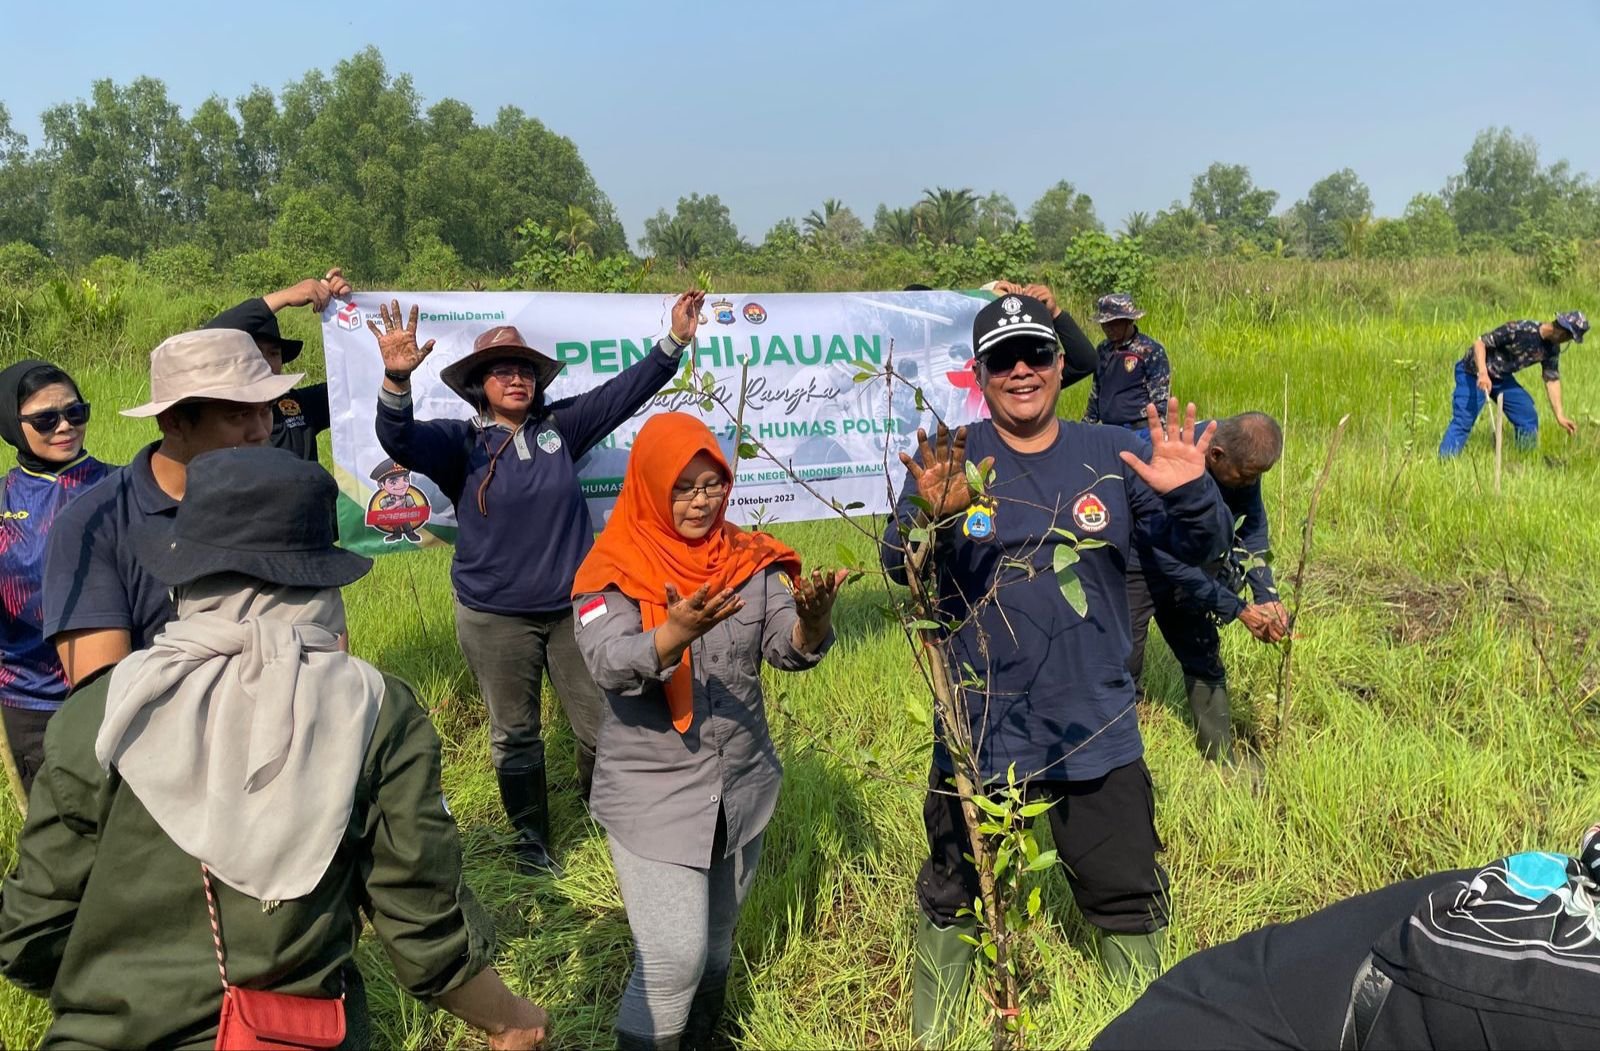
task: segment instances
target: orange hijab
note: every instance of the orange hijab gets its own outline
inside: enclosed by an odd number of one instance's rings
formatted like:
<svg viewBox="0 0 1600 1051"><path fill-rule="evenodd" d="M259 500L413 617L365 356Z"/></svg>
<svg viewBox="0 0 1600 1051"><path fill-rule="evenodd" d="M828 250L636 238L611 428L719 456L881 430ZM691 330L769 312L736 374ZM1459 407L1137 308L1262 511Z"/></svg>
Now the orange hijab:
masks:
<svg viewBox="0 0 1600 1051"><path fill-rule="evenodd" d="M657 414L646 421L634 441L619 498L608 522L576 574L573 595L597 593L612 586L640 604L643 630L652 630L668 621L664 585L669 582L686 598L708 583L713 596L725 588L738 588L768 565L777 564L793 578L801 574L800 556L768 534L745 531L725 521L729 497L724 497L709 534L698 540L684 539L673 526L671 491L681 472L698 453L707 454L731 482L731 472L711 431L700 420L686 413ZM678 668L664 686L674 727L682 734L689 729L693 715L693 683L690 648L685 648Z"/></svg>

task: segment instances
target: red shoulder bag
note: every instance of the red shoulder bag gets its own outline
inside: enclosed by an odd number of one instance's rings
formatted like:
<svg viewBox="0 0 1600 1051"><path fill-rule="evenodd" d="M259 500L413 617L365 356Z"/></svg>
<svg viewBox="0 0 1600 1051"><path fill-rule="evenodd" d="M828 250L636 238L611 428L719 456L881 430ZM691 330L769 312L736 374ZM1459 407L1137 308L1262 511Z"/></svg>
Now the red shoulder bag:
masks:
<svg viewBox="0 0 1600 1051"><path fill-rule="evenodd" d="M238 987L228 982L218 911L208 868L201 864L217 960L224 993L215 1048L219 1051L276 1051L335 1048L343 1042L346 1032L343 994L337 999L313 998Z"/></svg>

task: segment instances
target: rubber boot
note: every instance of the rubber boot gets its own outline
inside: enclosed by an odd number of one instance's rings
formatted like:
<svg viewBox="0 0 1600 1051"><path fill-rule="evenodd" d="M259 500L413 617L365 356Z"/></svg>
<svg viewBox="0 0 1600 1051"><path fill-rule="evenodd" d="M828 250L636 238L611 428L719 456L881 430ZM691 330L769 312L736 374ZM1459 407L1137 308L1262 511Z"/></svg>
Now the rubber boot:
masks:
<svg viewBox="0 0 1600 1051"><path fill-rule="evenodd" d="M913 1039L918 1047L931 1051L947 1047L965 1003L967 985L974 950L960 935L974 935L975 923L969 919L947 927L939 927L918 911L913 971L912 1018Z"/></svg>
<svg viewBox="0 0 1600 1051"><path fill-rule="evenodd" d="M680 1051L681 1038L676 1035L661 1037L645 1037L630 1033L620 1029L615 1030L617 1051Z"/></svg>
<svg viewBox="0 0 1600 1051"><path fill-rule="evenodd" d="M581 741L576 741L576 758L579 794L585 806L588 806L592 789L596 757L596 752Z"/></svg>
<svg viewBox="0 0 1600 1051"><path fill-rule="evenodd" d="M681 1042L682 1051L714 1051L716 1033L724 1012L727 988L725 975L718 979L703 978L692 1000Z"/></svg>
<svg viewBox="0 0 1600 1051"><path fill-rule="evenodd" d="M514 846L519 870L528 875L550 874L559 876L562 871L549 852L549 815L547 782L543 763L523 770L497 770L497 777L503 804L516 836Z"/></svg>
<svg viewBox="0 0 1600 1051"><path fill-rule="evenodd" d="M1158 976L1162 969L1162 954L1167 941L1167 928L1163 927L1155 931L1142 934L1120 933L1098 930L1099 944L1102 970L1115 982L1127 983L1136 979L1145 983Z"/></svg>
<svg viewBox="0 0 1600 1051"><path fill-rule="evenodd" d="M1224 684L1213 684L1186 677L1187 696L1195 721L1198 747L1206 759L1231 765L1233 761L1229 694Z"/></svg>

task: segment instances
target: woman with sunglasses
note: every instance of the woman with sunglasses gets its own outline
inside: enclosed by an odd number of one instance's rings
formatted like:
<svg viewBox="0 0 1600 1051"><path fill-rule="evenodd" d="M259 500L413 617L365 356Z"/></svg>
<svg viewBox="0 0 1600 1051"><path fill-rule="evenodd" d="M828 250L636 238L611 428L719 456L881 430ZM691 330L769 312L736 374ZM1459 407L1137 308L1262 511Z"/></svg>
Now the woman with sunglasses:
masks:
<svg viewBox="0 0 1600 1051"><path fill-rule="evenodd" d="M799 555L767 534L743 531L725 520L732 473L712 433L697 417L666 412L647 420L632 449L616 508L574 581L578 646L606 697L591 810L607 836L634 939L634 964L615 1022L619 1049L710 1048L723 1008L736 921L753 879L767 825L775 807L783 770L768 728L761 683L761 665L797 672L817 665L832 642L831 613L845 571L802 573Z"/></svg>
<svg viewBox="0 0 1600 1051"><path fill-rule="evenodd" d="M47 536L59 510L112 469L83 452L90 409L69 374L42 360L25 360L0 371L0 436L16 450L17 466L5 475L0 501L0 709L8 742L26 789L43 760L44 727L70 690L55 650L42 635L41 589Z"/></svg>
<svg viewBox="0 0 1600 1051"><path fill-rule="evenodd" d="M434 340L417 345L417 306L404 321L398 301L379 309L384 328L369 320L383 358L385 377L379 396L376 427L379 442L396 464L429 477L455 507L458 527L452 566L458 641L488 709L492 757L503 804L516 836L517 863L526 872L559 871L550 854L549 809L540 705L541 686L546 670L577 740L579 790L587 802L594 766L594 749L603 699L577 651L569 602L574 575L593 542L593 527L575 464L675 377L682 350L694 342L704 293L693 291L680 294L673 308L670 335L614 379L574 397L549 401L546 392L563 365L529 346L514 326L500 325L477 336L471 353L441 370L439 378L477 412L473 420L414 420L410 376L433 349Z"/></svg>

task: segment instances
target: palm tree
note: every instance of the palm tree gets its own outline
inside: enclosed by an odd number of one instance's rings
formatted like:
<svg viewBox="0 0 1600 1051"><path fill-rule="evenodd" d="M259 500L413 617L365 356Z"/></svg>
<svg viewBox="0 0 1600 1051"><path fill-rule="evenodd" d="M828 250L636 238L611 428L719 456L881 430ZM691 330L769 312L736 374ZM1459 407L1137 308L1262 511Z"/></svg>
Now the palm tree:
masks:
<svg viewBox="0 0 1600 1051"><path fill-rule="evenodd" d="M939 243L960 243L974 226L978 201L977 196L971 188L949 189L942 186L924 190L924 197L918 206L925 209L924 217L925 227L931 239Z"/></svg>
<svg viewBox="0 0 1600 1051"><path fill-rule="evenodd" d="M920 227L919 216L915 209L899 208L882 212L874 231L884 242L902 247L915 247Z"/></svg>
<svg viewBox="0 0 1600 1051"><path fill-rule="evenodd" d="M1139 238L1149 231L1151 219L1148 213L1144 211L1134 211L1125 220L1122 233L1127 238Z"/></svg>
<svg viewBox="0 0 1600 1051"><path fill-rule="evenodd" d="M581 249L591 248L585 239L597 229L597 224L588 211L579 204L567 204L566 210L560 233L561 239L565 242L570 255L577 255Z"/></svg>
<svg viewBox="0 0 1600 1051"><path fill-rule="evenodd" d="M698 233L693 224L682 217L675 217L660 228L656 242L656 246L662 255L672 260L679 271L683 271L701 254L702 246Z"/></svg>
<svg viewBox="0 0 1600 1051"><path fill-rule="evenodd" d="M815 209L811 210L802 220L802 224L811 236L815 239L820 239L826 236L830 231L830 224L834 219L845 207L838 199L829 198L824 201L821 212Z"/></svg>
<svg viewBox="0 0 1600 1051"><path fill-rule="evenodd" d="M1341 240L1346 256L1353 259L1361 259L1365 257L1368 238L1372 230L1372 223L1369 215L1340 218L1337 223Z"/></svg>

